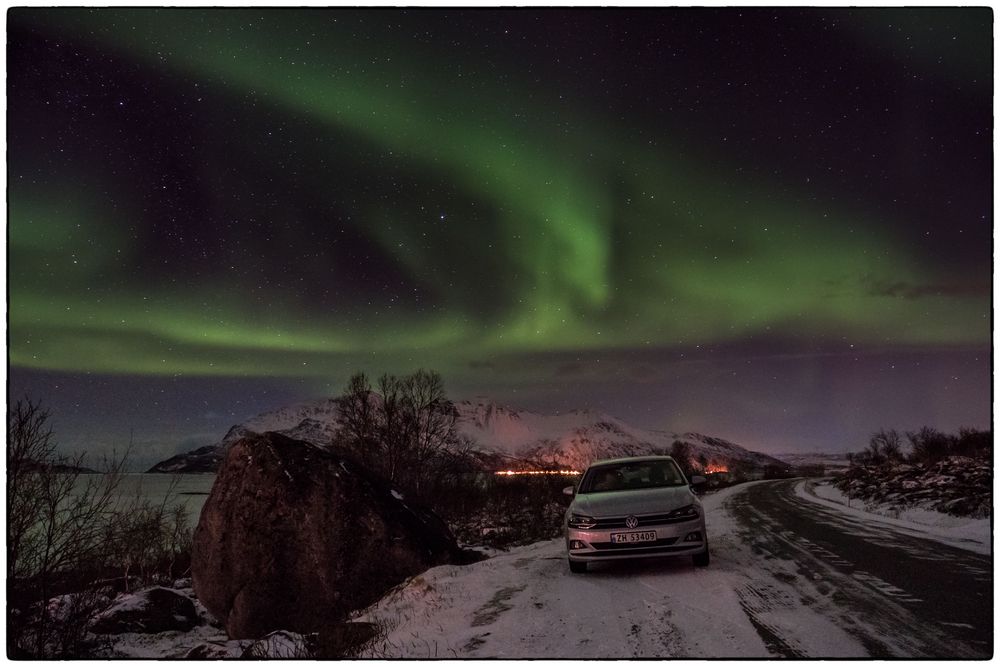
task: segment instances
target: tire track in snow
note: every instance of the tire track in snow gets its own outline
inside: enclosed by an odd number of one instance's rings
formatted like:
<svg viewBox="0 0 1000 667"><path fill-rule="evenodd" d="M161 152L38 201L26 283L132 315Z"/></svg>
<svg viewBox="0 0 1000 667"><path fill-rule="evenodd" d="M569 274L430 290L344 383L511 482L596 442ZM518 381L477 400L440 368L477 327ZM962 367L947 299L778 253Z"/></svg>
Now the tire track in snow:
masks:
<svg viewBox="0 0 1000 667"><path fill-rule="evenodd" d="M796 605L786 594L765 583L748 584L736 590L741 607L770 652L785 658L804 658L808 655L794 639L784 637L782 629L768 622L767 615L778 607L792 610Z"/></svg>

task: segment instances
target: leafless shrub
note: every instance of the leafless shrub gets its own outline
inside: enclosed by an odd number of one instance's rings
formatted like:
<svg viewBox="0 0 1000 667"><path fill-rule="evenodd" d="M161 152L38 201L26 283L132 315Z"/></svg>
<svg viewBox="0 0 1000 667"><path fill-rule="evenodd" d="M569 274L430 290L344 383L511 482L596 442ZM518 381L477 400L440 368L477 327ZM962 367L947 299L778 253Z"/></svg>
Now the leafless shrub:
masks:
<svg viewBox="0 0 1000 667"><path fill-rule="evenodd" d="M426 640L411 632L408 640L390 640L391 633L411 619L410 615L402 616L398 610L391 611L391 616L380 609L378 613L366 613L364 624L370 626L370 638L348 649L342 656L346 658L388 660L404 657L436 658L436 641L434 645L434 653L430 649L430 645ZM418 654L415 650L418 646L422 649ZM404 586L400 586L396 592L400 592ZM452 651L452 657L459 657Z"/></svg>
<svg viewBox="0 0 1000 667"><path fill-rule="evenodd" d="M991 432L962 428L957 435L943 433L929 426L906 434L912 450L908 458L901 451L901 438L896 431L879 431L872 436L866 449L848 456L849 466L835 481L836 486L850 497L874 505L895 505L889 510L897 512L916 506L960 516L989 516L992 500Z"/></svg>
<svg viewBox="0 0 1000 667"><path fill-rule="evenodd" d="M458 539L466 545L504 548L556 537L562 533L562 522L569 499L561 490L573 482L573 478L554 475L500 477L489 472L466 476L458 487L440 495L433 508L446 520Z"/></svg>
<svg viewBox="0 0 1000 667"><path fill-rule="evenodd" d="M113 592L108 587L90 586L78 591L57 596L47 602L45 610L49 617L49 636L47 644L51 655L62 657L76 657L94 653L100 645L109 645L110 641L93 636L88 631L90 622L96 613L106 608L113 598Z"/></svg>
<svg viewBox="0 0 1000 667"><path fill-rule="evenodd" d="M385 642L390 629L389 625L377 619L373 622L358 622L336 623L320 632L305 634L294 633L281 630L273 632L247 646L241 657L253 659L335 659L365 657L372 657L370 648Z"/></svg>
<svg viewBox="0 0 1000 667"><path fill-rule="evenodd" d="M301 635L280 630L271 633L249 645L244 651L240 658L251 659L316 659L318 655L315 635Z"/></svg>
<svg viewBox="0 0 1000 667"><path fill-rule="evenodd" d="M669 454L677 463L682 469L686 475L690 475L693 469L691 464L692 454L692 449L689 443L681 440L675 440L671 446Z"/></svg>
<svg viewBox="0 0 1000 667"><path fill-rule="evenodd" d="M98 581L117 568L122 568L127 583L131 563L136 563L144 579L153 576L154 563L161 563L168 554L175 560L189 545L184 511L151 504L139 496L129 499L123 497L122 486L128 451L104 459L100 474L88 474L82 467L83 457L69 458L57 454L48 411L27 398L11 405L8 412L7 485L7 508L8 656L41 658L82 657L88 621L108 600Z"/></svg>
<svg viewBox="0 0 1000 667"><path fill-rule="evenodd" d="M186 508L181 504L171 504L178 479L173 479L161 503L151 503L137 492L135 496L123 501L105 527L106 562L120 570L127 591L132 580L136 579L143 585L158 583L161 579L171 581L189 568L189 557L192 540L192 533Z"/></svg>
<svg viewBox="0 0 1000 667"><path fill-rule="evenodd" d="M106 459L105 474L82 477L80 468L83 458L69 459L56 454L49 412L27 398L11 406L8 413L7 498L8 655L54 656L67 644L57 636L66 632L66 619L75 619L80 614L71 614L61 619L53 615L48 603L68 574L95 570L103 560L104 528L113 511L126 457Z"/></svg>

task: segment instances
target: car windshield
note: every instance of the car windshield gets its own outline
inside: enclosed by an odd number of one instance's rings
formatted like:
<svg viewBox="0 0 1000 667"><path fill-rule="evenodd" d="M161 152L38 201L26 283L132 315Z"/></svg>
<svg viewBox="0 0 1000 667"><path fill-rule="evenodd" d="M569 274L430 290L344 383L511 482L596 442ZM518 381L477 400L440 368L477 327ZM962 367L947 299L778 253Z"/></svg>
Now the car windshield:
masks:
<svg viewBox="0 0 1000 667"><path fill-rule="evenodd" d="M669 460L650 460L609 464L596 466L589 469L581 482L578 493L593 493L676 486L686 485L683 476L674 462Z"/></svg>

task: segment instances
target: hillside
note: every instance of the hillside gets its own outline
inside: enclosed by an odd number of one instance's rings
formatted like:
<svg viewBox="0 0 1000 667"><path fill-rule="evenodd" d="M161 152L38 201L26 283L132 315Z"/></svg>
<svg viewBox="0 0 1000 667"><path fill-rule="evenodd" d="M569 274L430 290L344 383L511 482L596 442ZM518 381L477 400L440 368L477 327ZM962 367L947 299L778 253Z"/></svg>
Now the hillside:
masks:
<svg viewBox="0 0 1000 667"><path fill-rule="evenodd" d="M799 468L813 467L811 468L821 467L828 473L842 472L848 468L849 464L846 453L806 452L791 452L787 453L777 453L775 456L790 465Z"/></svg>
<svg viewBox="0 0 1000 667"><path fill-rule="evenodd" d="M509 466L540 467L581 470L594 460L617 457L669 452L674 440L680 440L687 443L695 460L702 456L710 467L725 468L737 463L757 468L784 463L770 456L749 450L729 441L696 433L675 433L636 428L608 414L587 410L575 410L560 414L548 415L501 406L489 400L457 402L459 432L477 443L485 467L492 469L502 462ZM225 446L250 432L274 431L321 445L329 444L336 429L337 406L334 399L320 399L264 413L232 427L220 443L173 457L154 466L149 472L208 472L217 468Z"/></svg>

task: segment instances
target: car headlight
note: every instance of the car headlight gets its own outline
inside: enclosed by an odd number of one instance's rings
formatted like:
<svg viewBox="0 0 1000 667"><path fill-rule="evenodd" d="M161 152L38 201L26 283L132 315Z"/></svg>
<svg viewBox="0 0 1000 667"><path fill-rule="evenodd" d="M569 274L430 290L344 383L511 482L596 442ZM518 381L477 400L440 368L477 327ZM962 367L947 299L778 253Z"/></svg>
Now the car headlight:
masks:
<svg viewBox="0 0 1000 667"><path fill-rule="evenodd" d="M568 522L569 527L581 529L588 529L596 526L596 520L591 517L574 513L570 515Z"/></svg>
<svg viewBox="0 0 1000 667"><path fill-rule="evenodd" d="M667 516L668 519L689 519L698 517L698 511L694 504L691 504L677 509L671 512Z"/></svg>

